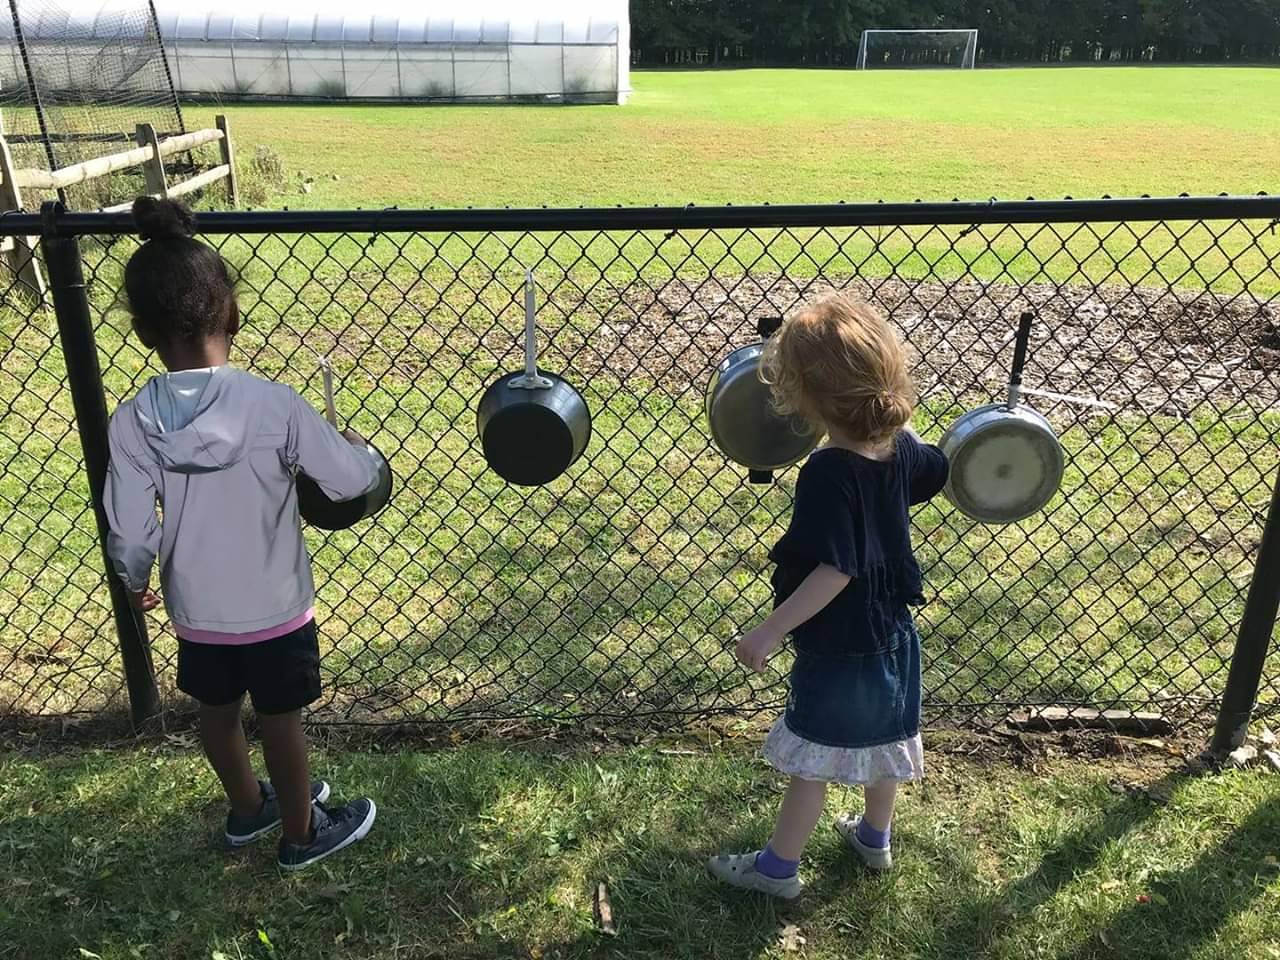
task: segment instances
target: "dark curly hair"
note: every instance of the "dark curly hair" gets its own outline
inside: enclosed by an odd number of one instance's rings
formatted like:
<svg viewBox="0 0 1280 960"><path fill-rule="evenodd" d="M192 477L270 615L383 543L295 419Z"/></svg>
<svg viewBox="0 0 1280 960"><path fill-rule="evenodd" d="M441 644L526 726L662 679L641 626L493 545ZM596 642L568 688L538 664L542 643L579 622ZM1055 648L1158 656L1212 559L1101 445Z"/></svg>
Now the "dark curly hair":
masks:
<svg viewBox="0 0 1280 960"><path fill-rule="evenodd" d="M124 271L125 293L136 331L146 346L154 349L180 343L197 343L227 331L235 308L235 285L226 263L214 249L193 238L197 221L189 207L176 201L141 197L133 203L132 214L143 244L130 258Z"/></svg>

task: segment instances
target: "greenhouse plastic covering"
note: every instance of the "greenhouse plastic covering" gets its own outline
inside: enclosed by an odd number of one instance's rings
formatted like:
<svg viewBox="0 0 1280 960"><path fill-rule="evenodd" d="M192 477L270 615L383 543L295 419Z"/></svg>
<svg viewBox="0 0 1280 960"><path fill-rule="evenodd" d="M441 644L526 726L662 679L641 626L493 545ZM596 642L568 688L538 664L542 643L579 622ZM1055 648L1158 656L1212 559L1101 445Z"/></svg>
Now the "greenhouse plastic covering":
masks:
<svg viewBox="0 0 1280 960"><path fill-rule="evenodd" d="M203 7L167 0L157 2L157 19L178 91L190 94L338 99L461 99L554 98L622 102L629 88L629 20L626 0L427 0L413 4L388 2L360 4L291 0L266 5L239 0ZM112 15L123 0L109 0L23 14L22 25L28 45L96 43L120 38L121 23L139 31L138 22ZM1 35L13 38L12 24L2 17Z"/></svg>

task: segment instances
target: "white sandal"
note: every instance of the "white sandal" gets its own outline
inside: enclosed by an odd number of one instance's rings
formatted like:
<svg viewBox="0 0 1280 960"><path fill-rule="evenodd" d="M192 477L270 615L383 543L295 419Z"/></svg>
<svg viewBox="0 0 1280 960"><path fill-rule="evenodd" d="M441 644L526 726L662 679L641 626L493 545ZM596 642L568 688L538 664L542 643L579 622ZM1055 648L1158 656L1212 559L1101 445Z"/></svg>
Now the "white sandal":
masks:
<svg viewBox="0 0 1280 960"><path fill-rule="evenodd" d="M845 842L859 857L868 868L874 871L886 871L892 868L892 860L891 845L883 848L870 847L860 841L857 835L858 826L863 818L859 815L850 815L846 814L835 821L835 828Z"/></svg>
<svg viewBox="0 0 1280 960"><path fill-rule="evenodd" d="M797 874L784 878L773 878L756 870L756 859L760 850L744 854L723 854L710 858L707 863L708 870L714 877L731 886L763 893L788 900L796 899L801 893L804 885Z"/></svg>

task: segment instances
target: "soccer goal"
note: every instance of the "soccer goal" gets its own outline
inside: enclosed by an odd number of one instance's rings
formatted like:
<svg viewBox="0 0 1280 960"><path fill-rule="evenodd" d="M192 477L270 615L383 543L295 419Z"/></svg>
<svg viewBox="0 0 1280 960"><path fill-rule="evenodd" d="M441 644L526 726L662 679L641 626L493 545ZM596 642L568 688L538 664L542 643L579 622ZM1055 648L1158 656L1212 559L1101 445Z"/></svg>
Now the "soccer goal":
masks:
<svg viewBox="0 0 1280 960"><path fill-rule="evenodd" d="M870 29L862 32L856 65L858 69L879 68L942 67L973 69L976 65L978 31L973 29L965 30L912 29L906 30Z"/></svg>

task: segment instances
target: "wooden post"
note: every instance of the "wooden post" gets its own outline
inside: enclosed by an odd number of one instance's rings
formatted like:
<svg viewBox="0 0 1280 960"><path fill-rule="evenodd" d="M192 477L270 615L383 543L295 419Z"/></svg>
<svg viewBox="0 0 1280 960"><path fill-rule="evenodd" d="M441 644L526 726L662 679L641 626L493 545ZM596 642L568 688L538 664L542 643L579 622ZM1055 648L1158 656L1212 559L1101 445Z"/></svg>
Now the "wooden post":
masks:
<svg viewBox="0 0 1280 960"><path fill-rule="evenodd" d="M238 185L232 140L226 115L217 115L215 119L216 128L223 133L223 137L220 143L220 148L223 165L227 166L229 170L227 177L227 194L230 207L234 209L238 208Z"/></svg>
<svg viewBox="0 0 1280 960"><path fill-rule="evenodd" d="M168 199L168 190L163 159L160 150L159 140L153 125L146 123L137 124L135 139L139 147L151 146L153 156L142 164L143 168L147 193L161 199Z"/></svg>
<svg viewBox="0 0 1280 960"><path fill-rule="evenodd" d="M35 255L37 238L16 236L8 239L2 247L4 259L15 278L36 300L43 300L46 290L45 280ZM4 178L0 184L0 212L23 209L20 187L17 181L15 167L10 149L0 123L0 177Z"/></svg>

